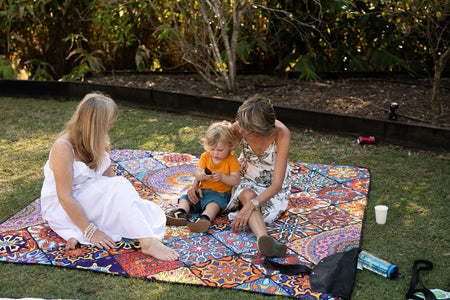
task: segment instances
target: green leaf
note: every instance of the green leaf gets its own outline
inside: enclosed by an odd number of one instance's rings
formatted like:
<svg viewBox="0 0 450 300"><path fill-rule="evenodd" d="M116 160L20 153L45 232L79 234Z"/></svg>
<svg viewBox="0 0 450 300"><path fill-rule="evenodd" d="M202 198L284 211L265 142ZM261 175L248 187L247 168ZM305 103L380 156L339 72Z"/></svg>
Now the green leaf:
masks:
<svg viewBox="0 0 450 300"><path fill-rule="evenodd" d="M75 66L69 74L62 77L59 81L68 81L76 79L81 77L90 71L90 69L88 65L86 64L82 64L78 66Z"/></svg>
<svg viewBox="0 0 450 300"><path fill-rule="evenodd" d="M348 68L351 71L370 71L371 69L370 65L366 62L362 56L358 55L351 58L349 63Z"/></svg>
<svg viewBox="0 0 450 300"><path fill-rule="evenodd" d="M406 63L401 59L390 53L384 50L373 50L371 54L370 62L373 67L380 70L392 69L396 67L406 67Z"/></svg>
<svg viewBox="0 0 450 300"><path fill-rule="evenodd" d="M11 64L8 60L1 58L0 59L0 78L3 79L15 79L15 74L14 70L11 65Z"/></svg>
<svg viewBox="0 0 450 300"><path fill-rule="evenodd" d="M25 65L31 65L31 69L34 71L31 79L36 80L52 80L53 76L49 73L49 69L53 71L54 73L54 70L52 66L46 62L37 59L34 59L24 62Z"/></svg>
<svg viewBox="0 0 450 300"><path fill-rule="evenodd" d="M316 71L313 60L310 56L306 55L302 55L296 63L293 68L294 73L295 72L299 72L301 73L299 77L299 79L309 80L310 81L318 80L321 78L314 72Z"/></svg>
<svg viewBox="0 0 450 300"><path fill-rule="evenodd" d="M247 41L243 40L243 41L238 42L236 46L236 53L240 60L247 64L246 56L247 58L251 51L251 47L250 45Z"/></svg>

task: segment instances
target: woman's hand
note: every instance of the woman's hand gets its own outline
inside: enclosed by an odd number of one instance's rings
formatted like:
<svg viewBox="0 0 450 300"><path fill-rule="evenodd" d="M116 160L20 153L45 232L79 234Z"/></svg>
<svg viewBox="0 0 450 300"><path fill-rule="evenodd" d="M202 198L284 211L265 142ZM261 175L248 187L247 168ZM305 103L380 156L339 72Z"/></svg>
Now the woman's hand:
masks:
<svg viewBox="0 0 450 300"><path fill-rule="evenodd" d="M97 229L93 235L90 242L96 246L102 249L106 249L108 250L116 247L116 244L111 238L101 231Z"/></svg>
<svg viewBox="0 0 450 300"><path fill-rule="evenodd" d="M249 202L247 202L238 213L235 217L233 221L231 226L233 231L241 231L245 230L251 215L254 211L254 205Z"/></svg>
<svg viewBox="0 0 450 300"><path fill-rule="evenodd" d="M111 166L109 166L103 174L103 176L111 177L115 177L116 175L114 171L113 171Z"/></svg>

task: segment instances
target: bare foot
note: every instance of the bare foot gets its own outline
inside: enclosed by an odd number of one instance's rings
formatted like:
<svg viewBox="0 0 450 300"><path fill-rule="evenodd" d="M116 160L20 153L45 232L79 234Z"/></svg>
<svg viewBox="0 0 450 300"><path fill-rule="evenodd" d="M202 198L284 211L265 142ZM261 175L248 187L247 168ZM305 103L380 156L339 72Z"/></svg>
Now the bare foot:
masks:
<svg viewBox="0 0 450 300"><path fill-rule="evenodd" d="M175 260L179 258L179 253L163 244L156 238L152 237L153 238L147 238L139 239L142 250L142 252L146 254L154 257L161 260L167 261L171 261Z"/></svg>
<svg viewBox="0 0 450 300"><path fill-rule="evenodd" d="M67 241L66 246L66 250L74 250L78 244L78 242L75 238L71 238Z"/></svg>

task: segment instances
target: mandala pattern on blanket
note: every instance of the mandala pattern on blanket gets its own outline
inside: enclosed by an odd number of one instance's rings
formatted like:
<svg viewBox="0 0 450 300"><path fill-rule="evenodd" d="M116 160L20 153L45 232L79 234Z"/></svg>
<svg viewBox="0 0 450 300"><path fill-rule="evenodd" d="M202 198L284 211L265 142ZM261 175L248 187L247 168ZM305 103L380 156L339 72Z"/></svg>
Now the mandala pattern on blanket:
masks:
<svg viewBox="0 0 450 300"><path fill-rule="evenodd" d="M248 228L240 232L232 232L231 223L226 215L220 215L213 221L209 230L204 233L191 233L187 226L167 226L163 243L179 252L181 257L175 262L163 262L142 253L137 240L124 239L117 243L117 247L107 251L91 246L82 245L73 250L66 250L64 241L42 220L39 197L0 225L0 261L4 262L38 264L89 270L122 276L143 278L158 281L224 288L303 299L340 299L311 289L308 276L299 275L287 276L265 265L263 256L258 253L255 236ZM289 166L293 180L288 208L275 222L267 225L268 234L288 246L287 256L273 260L281 263L302 264L312 267L324 257L359 246L365 209L370 185L370 173L366 168L359 167L290 162ZM117 175L127 178L134 186L143 199L157 203L166 212L175 208L176 199L187 191L194 179L193 174L200 155L127 149L113 149L110 154L113 169ZM189 222L193 221L198 215L192 215Z"/></svg>

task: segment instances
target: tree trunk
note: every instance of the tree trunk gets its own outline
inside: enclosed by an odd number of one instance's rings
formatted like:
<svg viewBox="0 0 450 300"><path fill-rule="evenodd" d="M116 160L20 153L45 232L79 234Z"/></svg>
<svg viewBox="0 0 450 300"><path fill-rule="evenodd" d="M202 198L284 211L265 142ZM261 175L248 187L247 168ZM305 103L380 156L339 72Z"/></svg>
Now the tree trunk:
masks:
<svg viewBox="0 0 450 300"><path fill-rule="evenodd" d="M434 75L434 79L432 93L431 105L432 111L437 118L440 115L441 111L441 107L439 99L440 85L441 74L441 70L438 70L438 66L437 65L435 71Z"/></svg>
<svg viewBox="0 0 450 300"><path fill-rule="evenodd" d="M441 113L441 107L439 98L440 86L441 75L446 66L446 64L450 56L450 47L448 48L447 48L445 52L437 59L437 56L434 60L435 68L434 77L432 97L431 105L432 111L435 115L435 119L436 121L439 117Z"/></svg>

